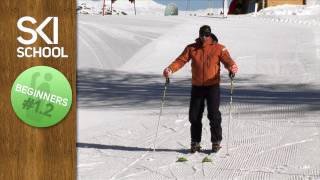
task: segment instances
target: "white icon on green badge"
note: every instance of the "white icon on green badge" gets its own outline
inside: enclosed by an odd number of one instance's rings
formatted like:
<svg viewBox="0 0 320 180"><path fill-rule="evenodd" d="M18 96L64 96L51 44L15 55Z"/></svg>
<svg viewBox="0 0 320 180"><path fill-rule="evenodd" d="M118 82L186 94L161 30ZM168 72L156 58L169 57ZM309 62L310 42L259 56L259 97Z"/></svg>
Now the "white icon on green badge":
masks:
<svg viewBox="0 0 320 180"><path fill-rule="evenodd" d="M64 75L59 71L53 68L46 66L36 66L26 70L20 74L13 84L11 91L11 102L14 110L18 117L24 122L31 126L38 127L47 127L52 126L56 124L62 120L68 113L70 109L72 102L72 92L71 87L68 81Z"/></svg>

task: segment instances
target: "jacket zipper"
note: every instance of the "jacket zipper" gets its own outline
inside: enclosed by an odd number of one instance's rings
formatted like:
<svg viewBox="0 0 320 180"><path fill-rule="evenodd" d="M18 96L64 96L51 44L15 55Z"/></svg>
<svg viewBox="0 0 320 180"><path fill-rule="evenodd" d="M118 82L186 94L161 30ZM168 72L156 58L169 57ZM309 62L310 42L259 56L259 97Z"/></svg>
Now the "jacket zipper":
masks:
<svg viewBox="0 0 320 180"><path fill-rule="evenodd" d="M205 67L205 57L204 48L202 48L203 52L203 77L202 86L204 86L204 79L205 69L204 71Z"/></svg>

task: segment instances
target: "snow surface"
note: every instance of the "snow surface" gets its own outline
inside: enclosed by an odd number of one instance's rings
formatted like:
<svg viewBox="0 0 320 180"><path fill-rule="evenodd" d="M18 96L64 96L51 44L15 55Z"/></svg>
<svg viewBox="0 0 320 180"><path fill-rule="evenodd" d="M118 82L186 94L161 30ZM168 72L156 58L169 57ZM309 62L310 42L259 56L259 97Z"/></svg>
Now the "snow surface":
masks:
<svg viewBox="0 0 320 180"><path fill-rule="evenodd" d="M320 0L307 0L306 3L308 5L320 5Z"/></svg>
<svg viewBox="0 0 320 180"><path fill-rule="evenodd" d="M315 16L316 15L320 15L320 10L319 12L320 5L309 6L301 5L278 5L280 6L270 7L262 10L258 13L265 15L311 15Z"/></svg>
<svg viewBox="0 0 320 180"><path fill-rule="evenodd" d="M78 179L291 179L320 179L320 71L320 34L319 23L310 19L316 19L317 15L308 15L280 16L274 15L260 15L230 16L226 19L220 18L182 16L175 17L145 16L78 16L78 23L78 151ZM239 72L236 76L230 127L229 156L226 156L227 148L227 125L229 114L229 95L230 81L225 70L222 71L221 96L221 105L223 133L222 149L216 154L211 154L212 163L201 163L204 153L188 154L190 139L188 111L191 81L190 63L171 77L156 143L156 152L152 150L159 113L164 80L161 76L163 70L173 59L179 55L186 45L193 42L198 33L198 27L204 24L209 24L221 43L226 45L239 67ZM205 112L203 120L204 127L202 145L207 153L210 148L210 132ZM187 156L190 161L182 163L175 162L179 156Z"/></svg>

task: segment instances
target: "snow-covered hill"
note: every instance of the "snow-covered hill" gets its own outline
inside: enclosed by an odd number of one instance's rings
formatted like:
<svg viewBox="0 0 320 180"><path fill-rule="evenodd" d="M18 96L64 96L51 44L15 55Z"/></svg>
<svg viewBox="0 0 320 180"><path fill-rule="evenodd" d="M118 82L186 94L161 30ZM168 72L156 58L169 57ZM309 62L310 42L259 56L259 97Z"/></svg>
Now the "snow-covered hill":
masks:
<svg viewBox="0 0 320 180"><path fill-rule="evenodd" d="M308 0L306 1L307 5L320 5L320 0Z"/></svg>
<svg viewBox="0 0 320 180"><path fill-rule="evenodd" d="M136 11L137 15L145 15L162 16L164 15L165 7L164 5L157 3L152 0L143 0L141 1L136 1ZM78 2L77 0L78 8L78 14L86 14L95 15L102 14L103 1L101 0L79 0ZM134 10L134 6L127 0L117 0L113 5L113 15L135 15ZM206 9L193 11L189 11L179 10L179 15L188 16L198 16L217 15L221 13L222 9L217 9L210 8ZM111 12L111 6L110 1L106 1L106 14L110 14Z"/></svg>
<svg viewBox="0 0 320 180"><path fill-rule="evenodd" d="M271 7L264 9L260 11L256 14L259 18L273 20L271 21L286 23L299 24L303 25L320 26L320 5L307 5L309 6L303 5L281 5L279 6Z"/></svg>
<svg viewBox="0 0 320 180"><path fill-rule="evenodd" d="M260 11L259 10L259 14L264 15L298 15L302 16L311 15L313 16L320 15L320 5L307 6L305 5L278 5L280 6L270 7L266 8Z"/></svg>
<svg viewBox="0 0 320 180"><path fill-rule="evenodd" d="M165 6L162 5L157 3L152 0L145 0L141 1L137 1L136 3L137 15L163 15L164 13ZM77 0L78 7L87 7L87 11L85 8L81 8L83 9L77 12L80 14L101 14L103 5L103 1L101 0L79 0L78 2ZM114 15L124 15L123 12L127 15L134 15L134 6L127 0L117 0L113 5ZM111 6L110 1L106 1L106 11L109 12L111 11Z"/></svg>
<svg viewBox="0 0 320 180"><path fill-rule="evenodd" d="M223 18L196 17L185 16L169 17L148 15L142 16L78 16L78 75L77 79L78 111L78 179L232 179L320 179L320 125L319 121L320 111L320 33L318 23L303 24L310 21L303 15L295 15L285 16L273 14L256 16L246 15ZM229 156L227 156L227 133L229 113L230 83L226 71L222 71L221 96L221 105L223 133L222 148L219 153L210 155L213 163L201 163L202 158L209 152L211 143L209 137L210 130L205 112L203 119L203 130L202 143L205 153L188 154L190 143L190 126L188 120L188 111L190 91L190 64L186 65L182 70L172 76L160 122L158 138L156 142L156 151L152 152L164 81L161 75L162 71L183 49L188 43L192 43L198 34L198 28L204 24L209 24L221 43L225 45L239 66L239 72L236 76L230 127ZM187 156L190 161L182 163L175 162L179 156ZM315 14L306 16L310 18L318 18ZM291 21L284 21L288 17Z"/></svg>

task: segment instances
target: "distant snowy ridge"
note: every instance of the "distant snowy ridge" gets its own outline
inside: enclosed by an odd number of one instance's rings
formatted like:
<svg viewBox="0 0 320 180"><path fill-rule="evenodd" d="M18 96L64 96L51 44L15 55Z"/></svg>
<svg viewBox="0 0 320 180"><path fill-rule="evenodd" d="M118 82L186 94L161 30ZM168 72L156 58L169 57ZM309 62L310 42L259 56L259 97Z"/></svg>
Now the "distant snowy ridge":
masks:
<svg viewBox="0 0 320 180"><path fill-rule="evenodd" d="M165 7L166 6L157 3L152 0L145 0L143 1L137 1L136 4L136 11L138 15L146 15L150 14L159 15L163 15ZM81 8L78 11L79 14L100 14L102 13L103 1L101 0L99 1L95 0L78 0L77 5L78 3L78 8ZM115 15L134 15L134 5L127 0L117 0L112 6L114 16ZM111 6L110 1L106 1L106 13L111 12Z"/></svg>
<svg viewBox="0 0 320 180"><path fill-rule="evenodd" d="M278 5L280 6L270 7L266 8L260 11L256 14L259 18L268 19L275 22L288 23L299 24L316 26L320 26L320 5L311 5L313 6L305 5Z"/></svg>
<svg viewBox="0 0 320 180"><path fill-rule="evenodd" d="M260 15L320 15L320 5L309 6L303 5L278 5L280 6L269 7L264 9L260 11L259 12Z"/></svg>
<svg viewBox="0 0 320 180"><path fill-rule="evenodd" d="M164 5L159 4L152 0L144 0L142 1L137 1L136 4L136 11L137 15L150 15L163 16L166 6ZM77 1L78 9L78 14L84 14L95 15L102 14L103 1L101 0L100 1L96 0L79 0ZM113 5L112 7L113 15L133 15L135 14L134 10L134 6L127 0L117 0ZM188 16L197 16L216 15L221 13L222 9L220 8L214 9L216 8L207 8L209 9L204 9L193 11L186 11L183 9L179 9L179 15ZM106 14L111 14L111 6L110 1L106 1Z"/></svg>
<svg viewBox="0 0 320 180"><path fill-rule="evenodd" d="M320 0L307 0L307 5L320 5Z"/></svg>
<svg viewBox="0 0 320 180"><path fill-rule="evenodd" d="M221 14L222 10L221 8L209 8L207 9L203 9L192 11L179 11L179 15L195 16L206 16L217 15Z"/></svg>

